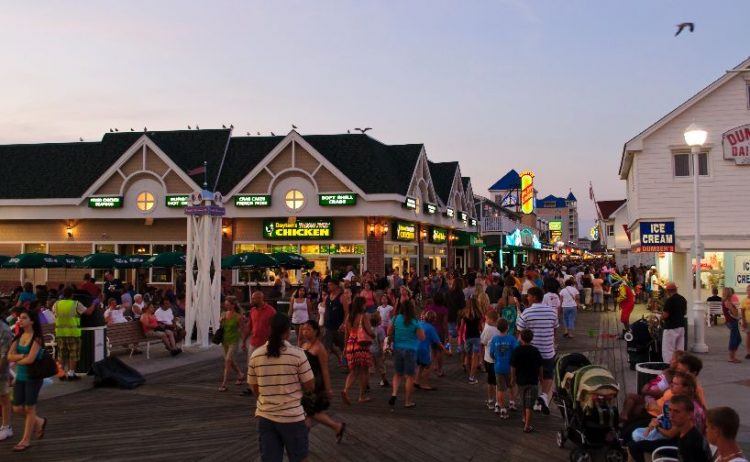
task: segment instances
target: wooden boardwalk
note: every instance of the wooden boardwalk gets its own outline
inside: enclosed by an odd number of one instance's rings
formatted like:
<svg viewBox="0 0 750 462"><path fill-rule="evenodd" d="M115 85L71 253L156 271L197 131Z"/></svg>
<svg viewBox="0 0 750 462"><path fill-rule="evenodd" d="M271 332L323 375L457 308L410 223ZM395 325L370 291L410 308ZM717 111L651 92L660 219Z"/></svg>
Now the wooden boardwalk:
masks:
<svg viewBox="0 0 750 462"><path fill-rule="evenodd" d="M228 393L216 392L222 366L214 360L149 375L145 385L135 390L93 389L43 401L38 408L50 420L44 441L32 441L33 447L23 455L10 453L13 443L0 442L0 460L77 461L239 461L258 460L258 445L253 414L255 400L239 395L241 388L233 386ZM393 413L386 404L390 390L378 388L373 377L373 402L347 407L336 398L331 410L334 417L347 421L347 434L341 444L335 444L332 430L317 425L310 432L310 460L315 461L515 461L567 461L570 453L555 446L555 432L562 423L555 408L550 416L535 415L536 434L523 434L520 418L516 415L503 422L484 405L486 387L480 374L480 385L468 385L456 358L448 360L447 375L432 382L440 389L435 392L419 392L416 397L417 408L408 410L398 406ZM590 330L611 329L613 315L581 313L576 339L560 341L561 351L589 351L592 358L611 367L610 360L616 360L625 343L588 335ZM333 369L334 389L340 391L345 375ZM14 417L15 429L21 429L21 422Z"/></svg>

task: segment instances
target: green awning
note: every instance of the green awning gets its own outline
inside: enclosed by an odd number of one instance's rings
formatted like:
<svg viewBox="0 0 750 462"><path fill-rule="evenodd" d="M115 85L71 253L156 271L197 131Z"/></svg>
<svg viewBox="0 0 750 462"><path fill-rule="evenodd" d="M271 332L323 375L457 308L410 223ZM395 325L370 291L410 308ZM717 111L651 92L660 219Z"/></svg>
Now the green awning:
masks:
<svg viewBox="0 0 750 462"><path fill-rule="evenodd" d="M455 231L454 234L459 238L455 241L454 246L461 247L485 247L485 244L481 237L478 233L474 233L462 231Z"/></svg>

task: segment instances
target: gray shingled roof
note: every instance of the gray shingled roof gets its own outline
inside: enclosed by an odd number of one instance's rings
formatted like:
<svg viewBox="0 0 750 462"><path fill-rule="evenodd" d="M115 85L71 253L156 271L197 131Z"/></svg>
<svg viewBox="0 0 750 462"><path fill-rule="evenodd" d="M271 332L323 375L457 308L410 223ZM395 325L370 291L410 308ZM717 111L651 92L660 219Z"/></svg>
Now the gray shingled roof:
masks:
<svg viewBox="0 0 750 462"><path fill-rule="evenodd" d="M459 162L444 162L438 163L432 162L428 162L431 177L433 181L433 185L439 198L446 204L448 203L458 163Z"/></svg>

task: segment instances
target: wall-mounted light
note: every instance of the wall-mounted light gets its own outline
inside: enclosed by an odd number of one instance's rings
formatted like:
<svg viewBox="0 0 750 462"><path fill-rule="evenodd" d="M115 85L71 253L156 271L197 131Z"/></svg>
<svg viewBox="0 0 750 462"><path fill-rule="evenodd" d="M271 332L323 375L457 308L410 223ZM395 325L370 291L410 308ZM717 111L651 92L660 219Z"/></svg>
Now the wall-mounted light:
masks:
<svg viewBox="0 0 750 462"><path fill-rule="evenodd" d="M222 234L223 238L227 239L229 234L230 228L231 227L227 224L226 224L222 226Z"/></svg>
<svg viewBox="0 0 750 462"><path fill-rule="evenodd" d="M379 236L377 237L383 236L387 233L389 228L387 223L370 222L367 227L368 234L372 237Z"/></svg>
<svg viewBox="0 0 750 462"><path fill-rule="evenodd" d="M68 224L66 227L66 234L69 239L71 239L73 236L73 228L71 224Z"/></svg>
<svg viewBox="0 0 750 462"><path fill-rule="evenodd" d="M368 226L368 232L370 236L375 236L375 233L376 227L375 223L369 223Z"/></svg>
<svg viewBox="0 0 750 462"><path fill-rule="evenodd" d="M427 237L427 232L424 228L420 230L420 239L423 240Z"/></svg>

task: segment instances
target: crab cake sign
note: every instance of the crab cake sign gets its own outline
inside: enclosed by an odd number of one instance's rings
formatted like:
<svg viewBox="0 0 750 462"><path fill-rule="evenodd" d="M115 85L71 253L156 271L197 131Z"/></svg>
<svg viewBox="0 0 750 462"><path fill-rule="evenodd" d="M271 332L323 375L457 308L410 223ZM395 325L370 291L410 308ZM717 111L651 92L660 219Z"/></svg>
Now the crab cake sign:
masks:
<svg viewBox="0 0 750 462"><path fill-rule="evenodd" d="M750 124L746 124L729 130L722 135L723 156L725 160L734 160L737 165L750 165Z"/></svg>

